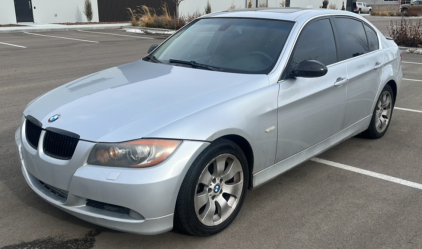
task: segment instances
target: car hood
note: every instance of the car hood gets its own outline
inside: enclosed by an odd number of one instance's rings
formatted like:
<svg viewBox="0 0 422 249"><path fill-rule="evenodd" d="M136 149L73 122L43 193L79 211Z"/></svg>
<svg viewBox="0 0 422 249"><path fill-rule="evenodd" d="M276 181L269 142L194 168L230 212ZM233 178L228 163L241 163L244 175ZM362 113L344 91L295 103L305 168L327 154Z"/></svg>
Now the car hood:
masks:
<svg viewBox="0 0 422 249"><path fill-rule="evenodd" d="M43 128L51 127L69 131L78 134L82 140L101 142L113 142L126 141L148 136L148 134L175 121L212 106L268 85L269 81L266 75L253 75L217 72L143 61L135 62L112 68L87 76L64 85L49 92L32 102L24 111L25 116L30 115L42 123ZM48 122L49 118L57 114L61 115L59 119L54 122Z"/></svg>

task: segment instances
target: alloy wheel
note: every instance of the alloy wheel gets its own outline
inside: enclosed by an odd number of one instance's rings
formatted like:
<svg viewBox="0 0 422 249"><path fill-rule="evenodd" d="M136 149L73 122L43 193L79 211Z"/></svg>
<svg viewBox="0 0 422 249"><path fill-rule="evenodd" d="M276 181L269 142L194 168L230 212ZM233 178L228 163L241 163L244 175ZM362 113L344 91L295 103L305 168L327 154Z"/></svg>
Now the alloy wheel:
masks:
<svg viewBox="0 0 422 249"><path fill-rule="evenodd" d="M377 132L381 133L384 132L387 127L389 123L391 118L392 108L393 104L392 103L392 98L390 92L386 91L384 92L383 92L377 103L375 115L376 115L375 120L375 125Z"/></svg>
<svg viewBox="0 0 422 249"><path fill-rule="evenodd" d="M202 172L196 185L194 200L195 212L201 223L207 226L215 226L220 224L226 220L233 213L241 198L243 187L244 174L242 166L239 160L234 155L228 154L223 154L216 157L210 161Z"/></svg>

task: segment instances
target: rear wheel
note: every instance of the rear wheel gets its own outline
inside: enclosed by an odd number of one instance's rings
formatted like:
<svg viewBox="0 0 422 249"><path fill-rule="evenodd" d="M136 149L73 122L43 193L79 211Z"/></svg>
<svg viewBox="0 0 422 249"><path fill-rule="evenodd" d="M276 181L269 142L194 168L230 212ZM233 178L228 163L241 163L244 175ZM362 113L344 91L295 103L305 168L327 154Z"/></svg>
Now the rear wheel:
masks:
<svg viewBox="0 0 422 249"><path fill-rule="evenodd" d="M361 14L361 9L359 9L358 12L358 14Z"/></svg>
<svg viewBox="0 0 422 249"><path fill-rule="evenodd" d="M390 124L392 116L394 105L394 97L393 92L390 86L386 85L383 89L378 100L373 113L372 117L371 122L368 128L364 133L365 136L369 138L376 139L381 138L386 132Z"/></svg>
<svg viewBox="0 0 422 249"><path fill-rule="evenodd" d="M221 139L212 144L201 153L190 168L183 182L177 199L175 217L175 224L188 233L197 236L209 236L220 232L229 226L239 212L244 201L249 179L248 167L246 158L239 146L229 140Z"/></svg>
<svg viewBox="0 0 422 249"><path fill-rule="evenodd" d="M370 9L368 13L370 16L372 11L372 10Z"/></svg>

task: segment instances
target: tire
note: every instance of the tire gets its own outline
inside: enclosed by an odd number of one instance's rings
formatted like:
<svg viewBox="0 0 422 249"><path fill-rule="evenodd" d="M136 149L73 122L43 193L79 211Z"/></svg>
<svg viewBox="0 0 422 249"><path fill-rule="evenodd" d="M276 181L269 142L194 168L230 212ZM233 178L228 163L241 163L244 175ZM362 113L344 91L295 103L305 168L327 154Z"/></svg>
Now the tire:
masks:
<svg viewBox="0 0 422 249"><path fill-rule="evenodd" d="M359 9L358 12L358 14L361 14L361 9Z"/></svg>
<svg viewBox="0 0 422 249"><path fill-rule="evenodd" d="M175 220L174 224L180 229L194 236L208 236L216 234L222 231L230 225L236 217L240 210L244 202L249 180L248 164L245 156L240 147L229 140L223 139L218 139L206 148L198 157L188 171L183 181L176 201Z"/></svg>
<svg viewBox="0 0 422 249"><path fill-rule="evenodd" d="M372 10L370 9L368 13L370 16L372 11Z"/></svg>
<svg viewBox="0 0 422 249"><path fill-rule="evenodd" d="M388 85L386 85L381 92L374 109L372 117L371 122L367 130L363 132L364 136L371 139L377 139L383 137L385 133L386 133L391 122L394 107L395 97L393 93L392 88ZM382 107L382 112L381 110Z"/></svg>
<svg viewBox="0 0 422 249"><path fill-rule="evenodd" d="M400 11L404 14L408 13L407 12L407 8L405 8Z"/></svg>

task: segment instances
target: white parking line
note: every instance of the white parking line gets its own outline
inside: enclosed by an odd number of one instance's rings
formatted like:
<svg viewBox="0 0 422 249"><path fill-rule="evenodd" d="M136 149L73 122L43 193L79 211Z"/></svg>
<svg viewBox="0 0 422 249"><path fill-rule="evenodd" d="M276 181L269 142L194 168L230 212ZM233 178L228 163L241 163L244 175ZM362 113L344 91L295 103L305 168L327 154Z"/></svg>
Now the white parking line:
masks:
<svg viewBox="0 0 422 249"><path fill-rule="evenodd" d="M422 63L412 62L402 61L402 63L411 64L415 64L422 65Z"/></svg>
<svg viewBox="0 0 422 249"><path fill-rule="evenodd" d="M23 46L12 44L0 42L0 44L2 44L16 47L25 48L27 47Z"/></svg>
<svg viewBox="0 0 422 249"><path fill-rule="evenodd" d="M45 35L38 34L26 32L24 32L22 33L33 35L48 37L63 39L72 40L85 42L94 43L100 43L97 41L92 41L79 39L64 37L55 36Z"/></svg>
<svg viewBox="0 0 422 249"><path fill-rule="evenodd" d="M81 30L77 30L80 32L92 33L96 34L100 34L111 35L115 36L130 37L142 39L153 39L155 38L147 37L136 36L124 35L111 33L99 32L87 31Z"/></svg>
<svg viewBox="0 0 422 249"><path fill-rule="evenodd" d="M361 174L388 181L406 186L422 190L422 184L420 184L413 182L394 177L374 172L358 168L343 164L330 161L318 158L312 158L311 161L317 162L323 164L334 167L342 169Z"/></svg>
<svg viewBox="0 0 422 249"><path fill-rule="evenodd" d="M403 78L401 79L404 80L411 81L422 82L422 80L413 79Z"/></svg>
<svg viewBox="0 0 422 249"><path fill-rule="evenodd" d="M394 107L394 109L406 111L420 113L422 113L422 111L418 110L404 108L396 107Z"/></svg>

